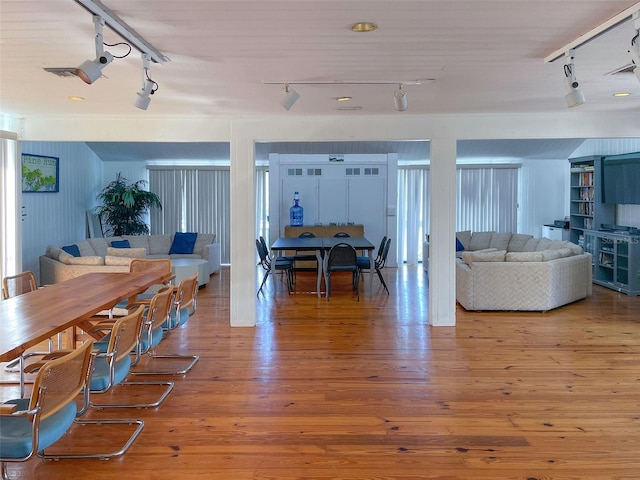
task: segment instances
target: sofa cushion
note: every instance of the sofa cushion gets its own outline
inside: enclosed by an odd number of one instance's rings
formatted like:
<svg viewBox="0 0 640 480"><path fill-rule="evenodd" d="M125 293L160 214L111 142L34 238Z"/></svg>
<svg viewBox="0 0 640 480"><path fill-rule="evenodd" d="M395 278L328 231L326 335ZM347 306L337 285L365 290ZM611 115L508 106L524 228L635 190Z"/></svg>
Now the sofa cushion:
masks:
<svg viewBox="0 0 640 480"><path fill-rule="evenodd" d="M123 239L125 240L114 240L110 242L110 246L114 248L131 248L131 246L129 240Z"/></svg>
<svg viewBox="0 0 640 480"><path fill-rule="evenodd" d="M155 255L162 254L167 255L171 247L172 241L171 236L167 234L157 235L151 235L148 240L149 244L149 248L148 253L151 255Z"/></svg>
<svg viewBox="0 0 640 480"><path fill-rule="evenodd" d="M541 251L543 257L543 261L547 261L556 259L561 258L572 256L571 249L567 248L561 248L559 249L549 249Z"/></svg>
<svg viewBox="0 0 640 480"><path fill-rule="evenodd" d="M74 245L70 245L62 246L61 249L68 254L74 257L79 257L81 256L79 248L76 244L72 244Z"/></svg>
<svg viewBox="0 0 640 480"><path fill-rule="evenodd" d="M470 249L471 239L471 230L467 230L465 231L456 232L456 238L460 240L460 241L463 245L466 251Z"/></svg>
<svg viewBox="0 0 640 480"><path fill-rule="evenodd" d="M175 254L192 254L194 250L195 245L197 238L197 233L193 232L175 232L173 240L169 253L170 255Z"/></svg>
<svg viewBox="0 0 640 480"><path fill-rule="evenodd" d="M552 240L549 239L545 237L541 238L540 238L535 250L535 251L539 251L548 250L552 244Z"/></svg>
<svg viewBox="0 0 640 480"><path fill-rule="evenodd" d="M45 255L50 258L54 259L55 260L59 260L59 258L60 254L64 252L61 248L56 246L50 245L48 245L47 248Z"/></svg>
<svg viewBox="0 0 640 480"><path fill-rule="evenodd" d="M104 257L104 261L105 265L113 266L116 265L121 266L119 265L124 265L129 266L133 258L129 257L124 257L108 255Z"/></svg>
<svg viewBox="0 0 640 480"><path fill-rule="evenodd" d="M507 248L507 251L512 252L522 252L528 240L533 238L533 235L524 234L520 234L514 233L512 235Z"/></svg>
<svg viewBox="0 0 640 480"><path fill-rule="evenodd" d="M506 250L496 250L492 251L467 251L463 252L462 256L462 260L469 265L475 262L502 262L505 260Z"/></svg>
<svg viewBox="0 0 640 480"><path fill-rule="evenodd" d="M59 261L66 264L71 265L104 265L104 258L97 256L82 256L76 257L65 252L60 254Z"/></svg>
<svg viewBox="0 0 640 480"><path fill-rule="evenodd" d="M492 237L495 232L491 231L486 232L475 232L471 235L470 244L467 249L472 251L484 249L488 248Z"/></svg>
<svg viewBox="0 0 640 480"><path fill-rule="evenodd" d="M543 252L519 252L508 252L505 257L505 262L539 262L543 261Z"/></svg>
<svg viewBox="0 0 640 480"><path fill-rule="evenodd" d="M527 241L522 250L524 252L532 252L536 251L537 246L540 240L540 238L532 238Z"/></svg>
<svg viewBox="0 0 640 480"><path fill-rule="evenodd" d="M489 248L495 248L498 250L507 250L512 234L510 233L494 233L491 237L489 244Z"/></svg>
<svg viewBox="0 0 640 480"><path fill-rule="evenodd" d="M131 248L145 248L149 252L149 240L148 242L149 235L122 235L122 239L129 241Z"/></svg>
<svg viewBox="0 0 640 480"><path fill-rule="evenodd" d="M87 239L87 240L93 249L96 255L104 257L106 253L110 241L115 240L120 240L120 237L111 237L107 238L91 238Z"/></svg>
<svg viewBox="0 0 640 480"><path fill-rule="evenodd" d="M129 258L146 258L146 248L123 248L107 247L107 256L113 256Z"/></svg>
<svg viewBox="0 0 640 480"><path fill-rule="evenodd" d="M95 256L97 255L95 251L93 249L91 245L87 240L84 240L76 243L80 251L80 255L83 256Z"/></svg>
<svg viewBox="0 0 640 480"><path fill-rule="evenodd" d="M465 250L464 246L461 241L457 238L456 239L456 252L460 252Z"/></svg>
<svg viewBox="0 0 640 480"><path fill-rule="evenodd" d="M194 248L193 249L193 253L197 254L202 255L205 244L206 245L212 244L215 240L215 234L208 234L198 233L197 236Z"/></svg>

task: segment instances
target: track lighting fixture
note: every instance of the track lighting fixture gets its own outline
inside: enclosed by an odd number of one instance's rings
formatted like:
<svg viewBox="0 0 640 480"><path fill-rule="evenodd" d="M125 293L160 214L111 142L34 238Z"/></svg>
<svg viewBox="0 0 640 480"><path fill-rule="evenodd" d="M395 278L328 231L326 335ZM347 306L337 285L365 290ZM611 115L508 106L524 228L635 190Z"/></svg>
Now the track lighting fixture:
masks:
<svg viewBox="0 0 640 480"><path fill-rule="evenodd" d="M143 65L142 82L142 87L141 91L137 93L134 101L134 105L141 110L147 110L151 100L150 96L156 92L158 88L158 84L149 77L150 62L151 60L149 54L143 53L142 56Z"/></svg>
<svg viewBox="0 0 640 480"><path fill-rule="evenodd" d="M104 19L98 15L94 15L93 20L95 28L95 40L96 58L93 60L88 60L84 62L75 70L75 74L83 80L86 84L91 84L101 77L102 71L107 65L113 61L114 56L104 50L103 35L103 27L105 23Z"/></svg>
<svg viewBox="0 0 640 480"><path fill-rule="evenodd" d="M402 89L402 83L400 83L397 90L393 93L395 107L397 111L406 111L408 104L406 93Z"/></svg>
<svg viewBox="0 0 640 480"><path fill-rule="evenodd" d="M633 62L635 66L633 71L640 82L640 11L636 11L632 16L634 24L634 28L636 32L634 36L631 41L631 47L629 51Z"/></svg>
<svg viewBox="0 0 640 480"><path fill-rule="evenodd" d="M296 91L292 89L288 83L285 83L285 95L281 101L281 105L288 111L295 103L299 99L299 95Z"/></svg>
<svg viewBox="0 0 640 480"><path fill-rule="evenodd" d="M567 94L565 97L568 107L571 108L584 104L585 100L584 94L580 88L575 75L575 67L573 63L574 55L574 50L568 50L565 55L565 62L564 69Z"/></svg>

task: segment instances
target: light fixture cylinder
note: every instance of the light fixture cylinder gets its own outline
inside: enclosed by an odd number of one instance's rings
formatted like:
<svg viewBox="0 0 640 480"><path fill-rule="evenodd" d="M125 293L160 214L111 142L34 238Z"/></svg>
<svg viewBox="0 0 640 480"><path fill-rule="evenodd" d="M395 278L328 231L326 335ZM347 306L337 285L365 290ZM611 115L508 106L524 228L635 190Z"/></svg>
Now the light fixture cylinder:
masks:
<svg viewBox="0 0 640 480"><path fill-rule="evenodd" d="M288 86L286 86L286 93L280 103L286 110L290 110L290 109L295 103L299 99L299 94L294 90Z"/></svg>
<svg viewBox="0 0 640 480"><path fill-rule="evenodd" d="M101 77L104 68L113 61L114 57L108 52L104 52L102 55L93 60L88 60L84 62L75 70L75 74L87 84L92 84Z"/></svg>
<svg viewBox="0 0 640 480"><path fill-rule="evenodd" d="M143 89L136 94L134 101L134 105L138 108L142 110L147 110L151 100L150 96L153 94L153 90L155 83L151 80L146 79L144 83Z"/></svg>
<svg viewBox="0 0 640 480"><path fill-rule="evenodd" d="M408 105L407 97L405 92L400 88L394 92L394 101L395 107L397 111L404 111L407 109Z"/></svg>

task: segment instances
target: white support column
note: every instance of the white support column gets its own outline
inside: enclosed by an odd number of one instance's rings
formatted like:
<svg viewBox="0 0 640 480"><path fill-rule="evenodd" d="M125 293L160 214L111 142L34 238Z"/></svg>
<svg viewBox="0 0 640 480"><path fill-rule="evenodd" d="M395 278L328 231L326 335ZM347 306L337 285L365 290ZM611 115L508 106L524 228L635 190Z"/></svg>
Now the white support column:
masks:
<svg viewBox="0 0 640 480"><path fill-rule="evenodd" d="M431 153L430 172L430 222L429 285L429 320L431 326L456 326L455 241L456 205L456 139L451 137L434 137L431 142L430 149Z"/></svg>
<svg viewBox="0 0 640 480"><path fill-rule="evenodd" d="M255 266L255 185L255 164L253 139L233 139L230 143L230 209L231 213L230 226L230 325L237 327L254 327L256 323Z"/></svg>

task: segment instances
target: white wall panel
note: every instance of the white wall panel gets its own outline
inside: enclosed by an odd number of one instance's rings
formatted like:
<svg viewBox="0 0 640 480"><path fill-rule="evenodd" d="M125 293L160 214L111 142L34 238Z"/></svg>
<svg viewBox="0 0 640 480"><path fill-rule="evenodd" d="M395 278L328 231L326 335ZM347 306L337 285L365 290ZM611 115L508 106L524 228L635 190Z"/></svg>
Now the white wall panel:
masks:
<svg viewBox="0 0 640 480"><path fill-rule="evenodd" d="M569 162L565 160L524 160L520 171L518 220L520 233L530 234L540 238L542 234L542 226L546 223L551 223L556 219L562 219L568 214L569 206Z"/></svg>
<svg viewBox="0 0 640 480"><path fill-rule="evenodd" d="M22 193L23 215L22 219L23 233L23 270L33 270L39 277L39 256L44 254L48 244L60 246L70 244L85 238L87 232L86 213L95 203L95 198L100 187L101 162L89 148L82 142L21 142L21 153L59 157L59 193Z"/></svg>

